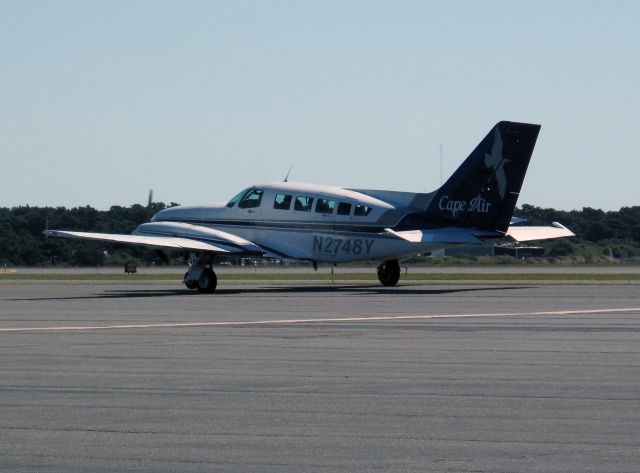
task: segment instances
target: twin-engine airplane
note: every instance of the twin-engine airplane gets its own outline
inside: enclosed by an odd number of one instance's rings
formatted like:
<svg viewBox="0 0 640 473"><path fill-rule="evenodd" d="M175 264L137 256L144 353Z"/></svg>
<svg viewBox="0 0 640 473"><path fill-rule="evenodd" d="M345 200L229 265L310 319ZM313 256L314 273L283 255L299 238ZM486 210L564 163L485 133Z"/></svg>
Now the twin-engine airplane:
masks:
<svg viewBox="0 0 640 473"><path fill-rule="evenodd" d="M524 227L513 225L512 216L539 131L539 125L503 121L496 125L442 187L431 193L417 193L363 189L353 189L287 182L253 186L240 192L225 205L209 206L179 206L165 209L155 214L150 223L141 224L131 235L45 230L47 236L89 239L145 246L184 253L190 263L183 282L187 287L205 293L212 293L218 284L213 264L218 254L261 258L281 258L333 264L365 260L378 261L377 276L384 286L394 286L400 279L399 258L453 246L479 244L487 240L508 237L522 241L574 236L572 232L557 222L548 227Z"/></svg>

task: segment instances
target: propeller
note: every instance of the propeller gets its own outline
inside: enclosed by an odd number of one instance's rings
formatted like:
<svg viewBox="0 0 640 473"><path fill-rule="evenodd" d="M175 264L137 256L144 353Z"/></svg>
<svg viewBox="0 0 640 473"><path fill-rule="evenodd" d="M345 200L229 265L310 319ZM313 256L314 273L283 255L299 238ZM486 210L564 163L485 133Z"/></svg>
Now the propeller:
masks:
<svg viewBox="0 0 640 473"><path fill-rule="evenodd" d="M151 206L153 202L153 189L150 189L149 191L148 198L148 202L147 207L151 207Z"/></svg>

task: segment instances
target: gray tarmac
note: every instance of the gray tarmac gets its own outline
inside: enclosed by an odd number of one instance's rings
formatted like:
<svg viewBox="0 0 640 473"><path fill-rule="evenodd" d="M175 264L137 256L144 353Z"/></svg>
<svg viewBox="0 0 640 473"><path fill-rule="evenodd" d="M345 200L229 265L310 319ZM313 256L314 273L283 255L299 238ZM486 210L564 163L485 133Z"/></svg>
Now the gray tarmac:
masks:
<svg viewBox="0 0 640 473"><path fill-rule="evenodd" d="M268 283L228 283L221 279L216 295L199 295L183 289L179 282L0 282L0 472L202 472L373 472L445 471L466 472L640 472L640 284L584 284L492 283L406 284L389 290L376 285L299 285Z"/></svg>
<svg viewBox="0 0 640 473"><path fill-rule="evenodd" d="M496 266L473 265L437 266L403 265L401 269L406 270L411 274L450 273L494 273L503 274L546 273L553 272L573 274L640 274L640 264L582 265L558 265L508 264ZM219 275L230 274L249 274L298 273L307 275L314 274L331 274L331 265L321 264L316 273L312 270L311 264L276 265L266 264L254 266L216 266L216 271ZM88 275L99 274L124 274L123 266L104 266L102 267L34 267L0 268L0 274L7 272L22 274L84 274ZM142 275L149 274L184 274L184 266L137 266L137 272ZM345 273L365 273L372 274L374 270L370 264L357 266L339 265L333 268L336 274Z"/></svg>

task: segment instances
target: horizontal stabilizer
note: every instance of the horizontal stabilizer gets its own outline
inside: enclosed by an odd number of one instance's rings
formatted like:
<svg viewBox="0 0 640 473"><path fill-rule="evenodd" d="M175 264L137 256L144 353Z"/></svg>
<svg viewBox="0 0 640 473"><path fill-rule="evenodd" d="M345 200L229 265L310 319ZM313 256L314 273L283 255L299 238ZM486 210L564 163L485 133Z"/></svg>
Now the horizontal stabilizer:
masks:
<svg viewBox="0 0 640 473"><path fill-rule="evenodd" d="M576 236L574 233L564 226L557 222L553 222L551 226L510 226L506 234L508 236L519 242L537 240Z"/></svg>
<svg viewBox="0 0 640 473"><path fill-rule="evenodd" d="M480 240L467 231L454 228L449 228L430 230L429 231L421 230L396 231L389 228L385 228L385 232L396 237L412 243L435 243L458 244L464 243L471 244L480 243Z"/></svg>

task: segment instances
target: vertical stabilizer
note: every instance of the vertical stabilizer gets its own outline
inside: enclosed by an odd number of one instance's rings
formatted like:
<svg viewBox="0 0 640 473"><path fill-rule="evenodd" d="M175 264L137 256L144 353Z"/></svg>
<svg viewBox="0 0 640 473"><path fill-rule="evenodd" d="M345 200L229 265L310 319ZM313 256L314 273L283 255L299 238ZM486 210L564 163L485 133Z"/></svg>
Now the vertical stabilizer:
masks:
<svg viewBox="0 0 640 473"><path fill-rule="evenodd" d="M536 141L541 125L502 121L495 126L447 181L435 193L426 210L428 216L457 225L461 225L503 232L507 231Z"/></svg>

